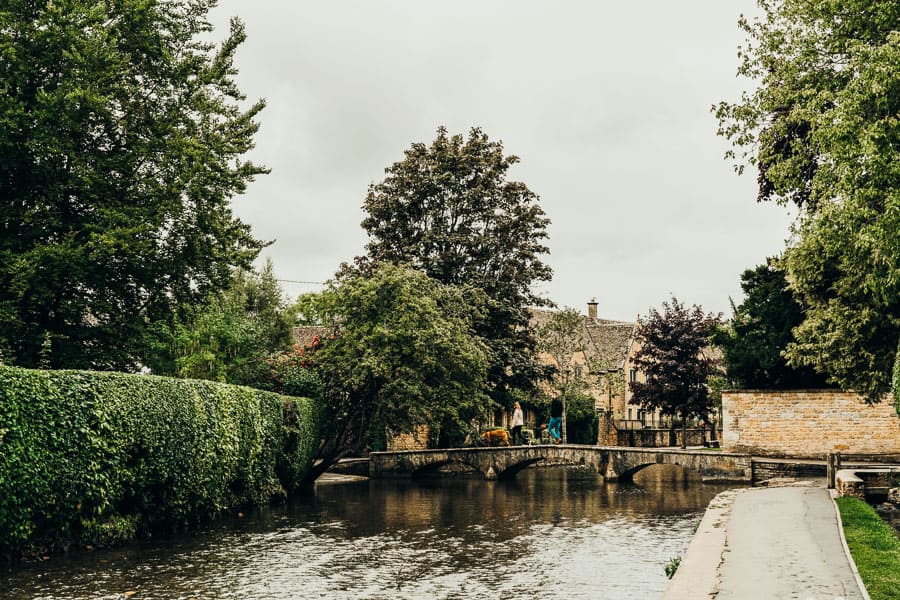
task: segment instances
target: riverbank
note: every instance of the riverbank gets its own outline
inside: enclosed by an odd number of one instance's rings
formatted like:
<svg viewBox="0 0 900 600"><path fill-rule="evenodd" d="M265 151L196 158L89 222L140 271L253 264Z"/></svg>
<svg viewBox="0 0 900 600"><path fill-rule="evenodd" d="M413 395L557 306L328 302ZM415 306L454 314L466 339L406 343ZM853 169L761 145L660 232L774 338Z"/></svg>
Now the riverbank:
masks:
<svg viewBox="0 0 900 600"><path fill-rule="evenodd" d="M823 486L808 481L778 486L724 491L711 502L675 574L663 596L664 600L780 598L801 597L853 600L868 600L842 538L841 527L831 496Z"/></svg>

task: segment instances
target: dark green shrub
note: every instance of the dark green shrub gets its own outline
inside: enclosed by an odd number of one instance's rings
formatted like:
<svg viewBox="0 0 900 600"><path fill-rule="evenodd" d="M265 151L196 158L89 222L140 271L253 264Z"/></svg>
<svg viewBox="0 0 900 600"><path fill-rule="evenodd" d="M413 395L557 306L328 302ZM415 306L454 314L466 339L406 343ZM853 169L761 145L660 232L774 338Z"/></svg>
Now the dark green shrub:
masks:
<svg viewBox="0 0 900 600"><path fill-rule="evenodd" d="M69 543L102 545L129 538L143 530L180 530L230 507L269 501L295 489L312 463L318 432L318 416L313 401L248 388L209 382L115 373L29 370L0 366L0 553L10 556Z"/></svg>
<svg viewBox="0 0 900 600"><path fill-rule="evenodd" d="M598 421L593 397L587 394L575 392L570 394L567 400L567 443L592 445L596 443L598 430Z"/></svg>

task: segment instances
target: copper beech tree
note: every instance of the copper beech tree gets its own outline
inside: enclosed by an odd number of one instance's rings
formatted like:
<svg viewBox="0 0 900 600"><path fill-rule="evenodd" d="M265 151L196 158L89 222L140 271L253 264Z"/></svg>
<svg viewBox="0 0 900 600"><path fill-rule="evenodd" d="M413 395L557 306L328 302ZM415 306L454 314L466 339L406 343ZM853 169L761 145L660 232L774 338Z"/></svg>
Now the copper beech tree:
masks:
<svg viewBox="0 0 900 600"><path fill-rule="evenodd" d="M664 302L662 313L651 307L647 316L640 319L636 338L640 348L633 361L635 367L645 375L646 382L630 381L633 401L648 410L660 409L663 414L680 418L682 432L681 447L686 447L686 423L690 417L706 417L712 408L712 400L708 384L710 377L718 373L717 363L708 351L710 337L714 329L720 322L720 317L711 313L707 314L697 304L689 308L673 297L670 302Z"/></svg>

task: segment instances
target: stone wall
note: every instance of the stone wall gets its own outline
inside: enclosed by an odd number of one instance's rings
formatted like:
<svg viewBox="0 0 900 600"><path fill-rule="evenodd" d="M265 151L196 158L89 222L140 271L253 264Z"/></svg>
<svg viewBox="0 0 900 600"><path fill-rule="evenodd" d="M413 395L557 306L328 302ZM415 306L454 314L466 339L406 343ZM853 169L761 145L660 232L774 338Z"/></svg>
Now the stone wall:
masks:
<svg viewBox="0 0 900 600"><path fill-rule="evenodd" d="M900 420L889 398L875 405L867 405L858 394L836 390L801 390L795 391L742 390L723 392L723 449L767 456L786 456L820 458L831 452L866 454L900 452Z"/></svg>
<svg viewBox="0 0 900 600"><path fill-rule="evenodd" d="M427 449L430 432L429 425L419 425L413 432L393 435L388 435L387 446L388 451L419 450Z"/></svg>

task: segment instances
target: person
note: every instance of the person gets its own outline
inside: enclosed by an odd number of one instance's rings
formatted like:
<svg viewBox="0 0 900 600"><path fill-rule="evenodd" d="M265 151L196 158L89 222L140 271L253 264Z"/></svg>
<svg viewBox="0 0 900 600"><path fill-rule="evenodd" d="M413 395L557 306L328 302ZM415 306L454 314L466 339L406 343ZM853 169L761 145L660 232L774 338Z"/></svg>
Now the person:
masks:
<svg viewBox="0 0 900 600"><path fill-rule="evenodd" d="M550 415L551 417L548 426L548 432L552 439L551 441L558 444L561 440L561 434L562 414L563 410L562 403L557 396L551 400Z"/></svg>
<svg viewBox="0 0 900 600"><path fill-rule="evenodd" d="M524 425L524 417L522 409L519 402L517 400L514 404L514 409L511 424L512 441L513 445L520 445L523 443L522 438L522 429Z"/></svg>

